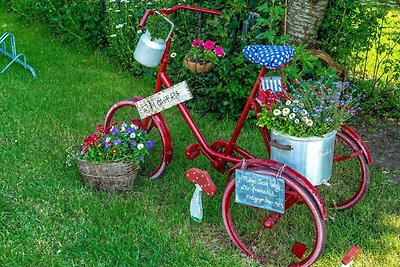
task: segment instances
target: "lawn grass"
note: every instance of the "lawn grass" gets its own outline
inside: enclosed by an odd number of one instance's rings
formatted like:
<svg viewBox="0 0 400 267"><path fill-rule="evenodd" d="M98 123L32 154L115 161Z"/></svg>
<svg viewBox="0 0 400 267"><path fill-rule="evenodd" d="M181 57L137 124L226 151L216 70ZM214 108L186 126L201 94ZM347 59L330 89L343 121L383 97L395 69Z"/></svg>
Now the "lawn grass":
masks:
<svg viewBox="0 0 400 267"><path fill-rule="evenodd" d="M185 160L184 148L195 140L174 108L162 113L170 128L174 143L174 159L163 178L155 181L139 179L132 190L124 194L110 194L93 191L84 185L75 166L69 167L66 163L66 149L78 143L102 121L108 109L115 101L137 95L148 96L151 92L150 81L134 79L131 74L121 71L110 65L103 55L78 47L62 44L39 25L24 25L11 15L0 13L0 33L7 31L15 33L18 51L26 54L29 64L35 68L38 76L35 80L30 72L18 65L14 65L0 76L0 266L259 266L256 262L244 256L232 245L224 228L221 216L221 200L224 187L224 176L213 171L204 156L192 161ZM372 168L370 189L364 200L354 208L343 212L329 211L330 220L327 224L327 242L325 250L315 266L338 266L341 258L353 245L358 245L364 250L353 266L397 266L400 261L400 212L400 190L380 171ZM213 199L203 197L205 217L201 224L191 221L189 214L189 204L194 188L184 177L185 172L190 166L208 170L216 183L219 191ZM232 122L226 120L221 122L194 114L199 126L210 140L225 138L232 132ZM249 125L245 130L241 142L249 148L257 149L258 145L253 133L255 128ZM0 65L6 61L3 56Z"/></svg>

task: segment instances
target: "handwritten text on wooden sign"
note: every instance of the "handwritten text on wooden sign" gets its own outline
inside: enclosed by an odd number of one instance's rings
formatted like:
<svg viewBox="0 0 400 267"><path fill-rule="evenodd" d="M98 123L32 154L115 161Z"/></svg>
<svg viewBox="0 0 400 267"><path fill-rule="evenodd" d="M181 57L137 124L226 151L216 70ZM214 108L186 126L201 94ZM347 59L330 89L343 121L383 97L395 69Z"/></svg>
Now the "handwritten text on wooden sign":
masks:
<svg viewBox="0 0 400 267"><path fill-rule="evenodd" d="M136 102L136 107L137 107L140 118L143 119L150 116L160 112L166 109L179 104L185 101L189 100L193 97L187 84L185 81L171 87L157 93L153 95Z"/></svg>
<svg viewBox="0 0 400 267"><path fill-rule="evenodd" d="M277 212L284 213L285 209L285 184L283 179L272 176L264 175L255 172L240 170L238 168L235 172L236 186L236 202Z"/></svg>

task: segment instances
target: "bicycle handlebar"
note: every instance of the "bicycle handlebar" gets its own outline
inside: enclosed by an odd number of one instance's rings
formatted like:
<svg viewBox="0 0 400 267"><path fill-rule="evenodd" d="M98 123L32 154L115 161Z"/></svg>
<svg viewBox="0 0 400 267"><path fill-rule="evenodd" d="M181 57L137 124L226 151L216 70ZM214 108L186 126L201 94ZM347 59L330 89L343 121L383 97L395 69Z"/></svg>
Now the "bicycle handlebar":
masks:
<svg viewBox="0 0 400 267"><path fill-rule="evenodd" d="M187 10L216 15L218 16L221 15L221 11L213 10L195 6L183 5L178 5L171 8L164 9L160 9L158 12L163 15L167 15L175 12L181 9L185 9ZM142 29L144 27L149 16L150 15L154 14L155 12L154 10L148 9L144 14L144 15L141 20L139 25Z"/></svg>

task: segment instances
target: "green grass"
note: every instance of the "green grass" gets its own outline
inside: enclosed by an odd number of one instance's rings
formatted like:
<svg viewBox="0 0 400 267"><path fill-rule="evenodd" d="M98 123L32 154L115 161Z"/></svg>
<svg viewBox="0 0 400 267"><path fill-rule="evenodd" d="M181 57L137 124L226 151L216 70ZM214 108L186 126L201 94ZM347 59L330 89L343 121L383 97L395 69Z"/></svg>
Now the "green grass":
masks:
<svg viewBox="0 0 400 267"><path fill-rule="evenodd" d="M80 142L98 123L103 121L106 112L115 101L137 95L147 96L152 91L148 81L135 79L131 74L119 70L110 65L105 57L97 53L78 47L62 44L38 25L24 25L11 15L2 13L0 20L0 33L7 31L15 33L18 51L26 54L29 64L36 69L38 76L35 80L28 71L18 65L14 65L0 76L0 266L244 266L257 266L258 264L244 256L232 245L224 228L221 216L221 204L225 176L214 172L204 156L192 161L185 160L184 148L194 140L176 109L167 110L163 114L170 128L174 143L174 159L163 178L155 181L137 180L132 191L124 194L110 194L93 191L84 185L75 166L66 166L66 149ZM343 212L329 211L330 220L327 224L327 242L325 250L315 266L338 266L341 258L354 245L358 245L364 250L353 266L396 266L400 260L400 213L400 190L380 171L372 169L370 188L365 199L354 208ZM208 170L218 187L218 194L212 199L203 197L205 217L201 224L191 221L189 214L189 202L195 187L184 178L185 170L194 167ZM232 131L232 121L217 121L193 114L209 141L228 137ZM257 149L259 140L254 139L255 127L247 126L241 141L244 147ZM1 56L0 65L7 61L5 57Z"/></svg>

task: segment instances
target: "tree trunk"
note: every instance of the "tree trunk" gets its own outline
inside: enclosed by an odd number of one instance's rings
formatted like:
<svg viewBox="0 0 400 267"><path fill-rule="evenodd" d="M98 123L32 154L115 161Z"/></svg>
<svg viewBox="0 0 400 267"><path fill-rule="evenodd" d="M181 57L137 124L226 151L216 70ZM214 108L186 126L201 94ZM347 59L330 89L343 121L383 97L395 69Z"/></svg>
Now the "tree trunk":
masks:
<svg viewBox="0 0 400 267"><path fill-rule="evenodd" d="M296 44L307 44L309 48L314 48L317 42L317 28L323 19L328 5L328 0L288 0L287 25L287 33L290 37L291 43Z"/></svg>

